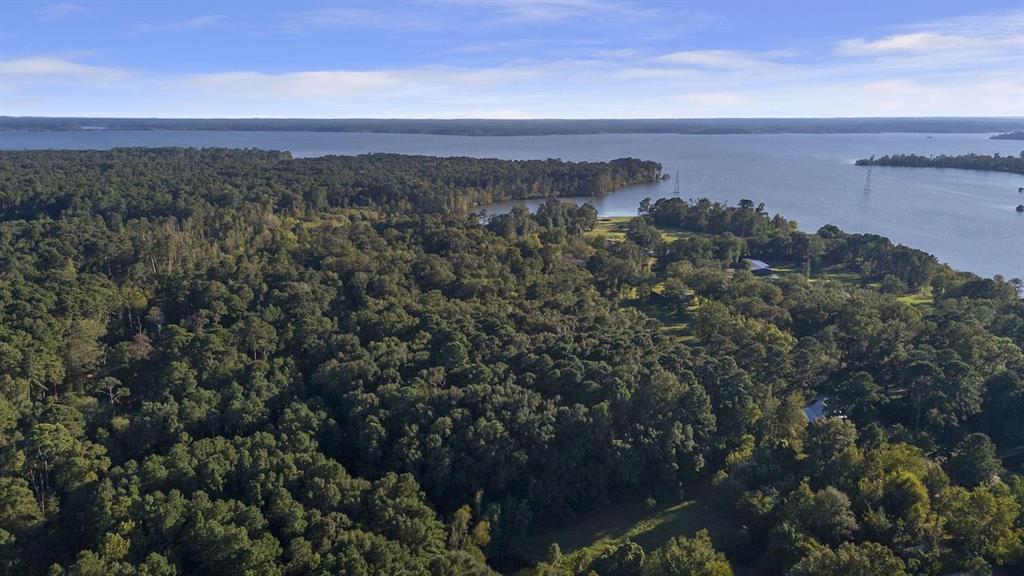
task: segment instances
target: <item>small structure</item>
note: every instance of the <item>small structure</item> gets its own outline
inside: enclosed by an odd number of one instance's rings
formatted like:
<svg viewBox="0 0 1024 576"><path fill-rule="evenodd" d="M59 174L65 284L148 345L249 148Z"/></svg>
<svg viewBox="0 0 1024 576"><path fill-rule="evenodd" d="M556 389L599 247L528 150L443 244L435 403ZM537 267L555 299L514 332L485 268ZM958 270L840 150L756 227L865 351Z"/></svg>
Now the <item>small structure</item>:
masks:
<svg viewBox="0 0 1024 576"><path fill-rule="evenodd" d="M1024 194L1024 186L1018 188L1018 193L1020 193Z"/></svg>
<svg viewBox="0 0 1024 576"><path fill-rule="evenodd" d="M770 277L773 273L772 267L766 263L760 260L752 259L744 259L745 263L754 275L760 277Z"/></svg>
<svg viewBox="0 0 1024 576"><path fill-rule="evenodd" d="M815 400L804 407L804 413L809 423L826 416L828 412L827 398L823 397Z"/></svg>
<svg viewBox="0 0 1024 576"><path fill-rule="evenodd" d="M1016 209L1017 212L1024 212L1024 204L1020 204L1022 205L1018 205Z"/></svg>

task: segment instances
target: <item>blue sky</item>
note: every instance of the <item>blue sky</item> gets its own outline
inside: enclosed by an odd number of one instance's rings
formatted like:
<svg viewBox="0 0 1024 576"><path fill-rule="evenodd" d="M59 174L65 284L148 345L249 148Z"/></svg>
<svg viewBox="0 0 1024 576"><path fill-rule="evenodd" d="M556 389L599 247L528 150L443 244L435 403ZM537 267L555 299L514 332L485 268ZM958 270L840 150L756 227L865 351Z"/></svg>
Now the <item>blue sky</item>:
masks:
<svg viewBox="0 0 1024 576"><path fill-rule="evenodd" d="M624 0L467 0L387 2L7 2L0 4L0 115L159 117L363 117L590 118L1001 115L1024 116L1024 1L887 2L636 2Z"/></svg>

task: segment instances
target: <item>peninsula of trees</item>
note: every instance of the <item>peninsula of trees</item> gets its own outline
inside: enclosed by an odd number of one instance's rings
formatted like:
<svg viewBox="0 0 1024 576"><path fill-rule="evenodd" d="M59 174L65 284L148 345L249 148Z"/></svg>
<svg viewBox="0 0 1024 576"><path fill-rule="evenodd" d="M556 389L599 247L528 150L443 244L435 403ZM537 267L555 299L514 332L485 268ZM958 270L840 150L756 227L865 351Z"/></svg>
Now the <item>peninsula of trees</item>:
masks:
<svg viewBox="0 0 1024 576"><path fill-rule="evenodd" d="M969 154L950 156L945 155L933 156L927 156L911 154L886 155L875 159L860 159L856 161L856 165L861 166L873 165L884 166L947 168L1008 172L1020 174L1024 174L1024 151L1018 156L1003 156L997 153L990 155Z"/></svg>
<svg viewBox="0 0 1024 576"><path fill-rule="evenodd" d="M1024 140L1024 131L1018 131L1020 130L1010 132L998 134L991 136L990 139L1001 140Z"/></svg>
<svg viewBox="0 0 1024 576"><path fill-rule="evenodd" d="M593 206L547 201L534 214L520 208L484 221L464 209L491 199L593 193L658 175L658 165L636 160L583 164L372 155L295 160L283 153L216 149L0 152L0 573L7 575L490 575L522 555L536 576L730 575L734 566L761 575L1019 573L1024 566L1024 482L1019 473L1024 441L1024 308L1016 283L955 272L924 252L827 226L812 234L747 200L735 206L674 198L645 203L619 230L603 231ZM603 546L561 550L557 537L543 558L523 553L522 542L546 528L568 527L611 503L669 503L703 493L721 517L707 530L680 530L652 543L608 539ZM775 267L776 277L754 277L744 258L760 258ZM827 397L826 414L809 423L804 405Z"/></svg>

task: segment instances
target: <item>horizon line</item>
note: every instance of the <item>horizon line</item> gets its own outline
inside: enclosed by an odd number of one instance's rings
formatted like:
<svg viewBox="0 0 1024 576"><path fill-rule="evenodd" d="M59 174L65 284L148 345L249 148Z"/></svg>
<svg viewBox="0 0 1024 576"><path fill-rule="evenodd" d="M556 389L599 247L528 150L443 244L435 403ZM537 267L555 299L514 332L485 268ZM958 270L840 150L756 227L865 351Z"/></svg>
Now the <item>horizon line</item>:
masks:
<svg viewBox="0 0 1024 576"><path fill-rule="evenodd" d="M703 117L601 117L579 118L546 117L500 118L474 117L313 117L289 116L253 116L237 117L215 116L49 116L27 115L0 115L0 120L13 119L53 119L138 120L304 120L345 121L365 120L382 121L483 121L506 122L559 121L675 121L706 120L865 120L870 119L893 120L977 119L1012 120L1024 120L1024 116L973 115L941 116L725 116Z"/></svg>

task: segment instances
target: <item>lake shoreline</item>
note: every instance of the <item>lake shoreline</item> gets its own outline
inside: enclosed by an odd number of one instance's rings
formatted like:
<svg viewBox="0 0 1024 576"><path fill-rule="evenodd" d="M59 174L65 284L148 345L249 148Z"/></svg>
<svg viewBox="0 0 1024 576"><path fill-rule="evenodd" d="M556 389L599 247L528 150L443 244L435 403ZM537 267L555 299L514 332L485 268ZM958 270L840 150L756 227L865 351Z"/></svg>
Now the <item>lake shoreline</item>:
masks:
<svg viewBox="0 0 1024 576"><path fill-rule="evenodd" d="M516 160L558 158L569 161L606 161L624 156L656 161L672 179L633 186L591 200L602 216L634 216L641 199L672 197L678 171L681 198L705 198L734 205L743 198L764 204L771 213L779 213L799 222L803 230L813 231L829 223L849 232L879 234L898 243L928 251L955 268L985 276L1024 277L1024 216L1015 212L1024 178L1017 174L932 168L912 170L890 168L874 170L869 188L866 168L853 165L852 160L883 154L1019 154L1019 141L989 139L986 134L912 133L870 134L773 134L739 135L614 134L575 136L478 136L358 133L187 131L125 131L93 130L69 132L0 132L0 149L105 149L117 147L196 147L251 148L289 151L295 158L380 152L415 155L454 156Z"/></svg>

